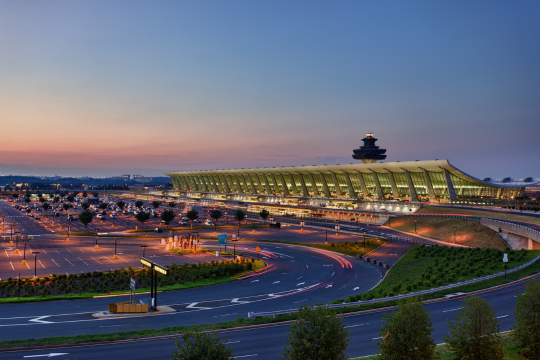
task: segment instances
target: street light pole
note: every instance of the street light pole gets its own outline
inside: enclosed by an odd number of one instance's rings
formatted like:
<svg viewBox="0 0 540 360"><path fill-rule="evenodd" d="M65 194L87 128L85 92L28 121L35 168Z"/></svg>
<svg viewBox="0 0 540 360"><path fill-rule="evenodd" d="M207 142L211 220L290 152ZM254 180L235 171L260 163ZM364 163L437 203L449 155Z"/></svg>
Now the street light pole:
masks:
<svg viewBox="0 0 540 360"><path fill-rule="evenodd" d="M148 245L141 245L141 246L143 249L143 257L145 257L145 250L147 246Z"/></svg>
<svg viewBox="0 0 540 360"><path fill-rule="evenodd" d="M22 265L25 266L26 264L25 256L26 250L26 242L25 240L24 245L23 258Z"/></svg>
<svg viewBox="0 0 540 360"><path fill-rule="evenodd" d="M34 278L37 278L37 254L38 256L39 252L32 252L33 256L34 254L35 260L35 265L34 269L35 271Z"/></svg>
<svg viewBox="0 0 540 360"><path fill-rule="evenodd" d="M364 231L364 252L366 249L366 231Z"/></svg>
<svg viewBox="0 0 540 360"><path fill-rule="evenodd" d="M117 254L117 237L115 237L115 249L114 258L115 260L118 259Z"/></svg>
<svg viewBox="0 0 540 360"><path fill-rule="evenodd" d="M15 251L18 255L19 251L18 247L19 233L21 232L15 232L16 236L16 249Z"/></svg>
<svg viewBox="0 0 540 360"><path fill-rule="evenodd" d="M417 219L415 219L415 234L417 234Z"/></svg>
<svg viewBox="0 0 540 360"><path fill-rule="evenodd" d="M95 244L95 248L98 249L98 229L96 227L95 231L96 233Z"/></svg>

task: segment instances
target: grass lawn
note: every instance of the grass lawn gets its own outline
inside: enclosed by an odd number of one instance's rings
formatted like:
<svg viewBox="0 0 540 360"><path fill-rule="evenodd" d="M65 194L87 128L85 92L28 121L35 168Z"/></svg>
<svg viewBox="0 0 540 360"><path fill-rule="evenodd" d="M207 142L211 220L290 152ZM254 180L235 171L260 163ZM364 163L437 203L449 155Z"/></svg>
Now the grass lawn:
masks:
<svg viewBox="0 0 540 360"><path fill-rule="evenodd" d="M499 238L495 231L476 222L452 218L425 218L399 217L391 220L391 228L403 231L410 233L414 233L416 220L417 234L426 237L451 243L454 243L454 227L456 227L456 232L455 239L457 244L483 248L493 248L503 250L507 247L503 241Z"/></svg>
<svg viewBox="0 0 540 360"><path fill-rule="evenodd" d="M502 336L505 345L503 347L505 354L503 360L525 360L527 359L519 355L518 349L515 345L515 341L510 335L511 333L507 332L500 335ZM451 353L448 346L445 344L436 346L436 353L439 357L440 360L451 360ZM377 360L379 355L370 356L357 358L350 358L350 360Z"/></svg>
<svg viewBox="0 0 540 360"><path fill-rule="evenodd" d="M334 301L334 303L359 301L375 298L382 298L424 290L464 281L504 271L502 260L503 256L501 251L493 249L480 249L437 247L429 247L422 245L415 245L390 269L388 274L377 287L365 293ZM519 266L531 260L540 254L540 250L510 251L508 269ZM537 269L540 265L539 260L528 268ZM491 280L477 284L466 285L473 288L483 283L490 283ZM447 293L462 291L456 288Z"/></svg>
<svg viewBox="0 0 540 360"><path fill-rule="evenodd" d="M499 219L504 220L525 222L540 225L540 218L536 217L516 214L510 214L502 212L492 211L488 211L465 209L460 208L456 207L454 208L435 206L427 206L419 209L415 214L447 214L468 215L478 217L482 217Z"/></svg>

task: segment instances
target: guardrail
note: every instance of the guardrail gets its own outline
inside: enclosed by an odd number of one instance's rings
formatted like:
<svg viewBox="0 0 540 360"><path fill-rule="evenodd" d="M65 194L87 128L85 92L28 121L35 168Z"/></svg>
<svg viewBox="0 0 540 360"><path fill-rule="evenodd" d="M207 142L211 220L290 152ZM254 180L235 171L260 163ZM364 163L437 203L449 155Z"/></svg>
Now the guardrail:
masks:
<svg viewBox="0 0 540 360"><path fill-rule="evenodd" d="M412 293L394 296L385 298L362 301L347 303L324 305L329 308L342 308L344 307L378 303L412 297L458 287L491 279L505 275L505 271L487 276L458 283L439 287ZM290 309L286 310L281 310L269 312L248 312L248 318L262 317L267 316L274 316L284 314L290 314L298 312L298 309ZM540 255L525 264L507 271L506 273L511 273L522 269L532 264L540 259Z"/></svg>

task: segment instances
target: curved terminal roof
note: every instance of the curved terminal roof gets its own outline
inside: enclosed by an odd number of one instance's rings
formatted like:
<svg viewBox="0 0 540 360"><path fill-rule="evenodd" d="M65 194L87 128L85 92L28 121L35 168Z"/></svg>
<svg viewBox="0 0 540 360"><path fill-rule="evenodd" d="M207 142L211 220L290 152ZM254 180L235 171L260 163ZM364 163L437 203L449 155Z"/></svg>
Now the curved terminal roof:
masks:
<svg viewBox="0 0 540 360"><path fill-rule="evenodd" d="M303 174L312 173L341 173L346 172L350 173L354 172L369 173L375 172L380 173L385 173L389 171L396 173L413 172L423 172L424 169L431 172L443 172L444 169L456 176L475 184L487 186L509 188L515 188L524 187L523 183L518 184L510 183L499 183L484 181L469 175L453 166L446 160L416 160L418 161L395 162L383 162L363 164L359 163L328 165L297 166L287 167L255 168L230 169L187 171L173 171L164 173L168 176L183 175L225 174L238 173L246 174L247 173L259 174L268 173L299 173Z"/></svg>

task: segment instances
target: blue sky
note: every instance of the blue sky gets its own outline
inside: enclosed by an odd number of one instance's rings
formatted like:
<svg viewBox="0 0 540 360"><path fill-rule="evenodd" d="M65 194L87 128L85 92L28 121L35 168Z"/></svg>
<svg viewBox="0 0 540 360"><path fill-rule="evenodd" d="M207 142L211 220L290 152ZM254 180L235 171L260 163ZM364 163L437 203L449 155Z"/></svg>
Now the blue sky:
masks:
<svg viewBox="0 0 540 360"><path fill-rule="evenodd" d="M539 176L540 84L540 3L533 1L460 1L444 2L422 1L151 1L34 1L18 2L0 1L0 125L0 173L82 175L114 175L125 173L161 174L166 170L176 170L351 163L351 154L367 131L375 133L381 147L387 148L388 161L449 159L452 164L476 177Z"/></svg>

